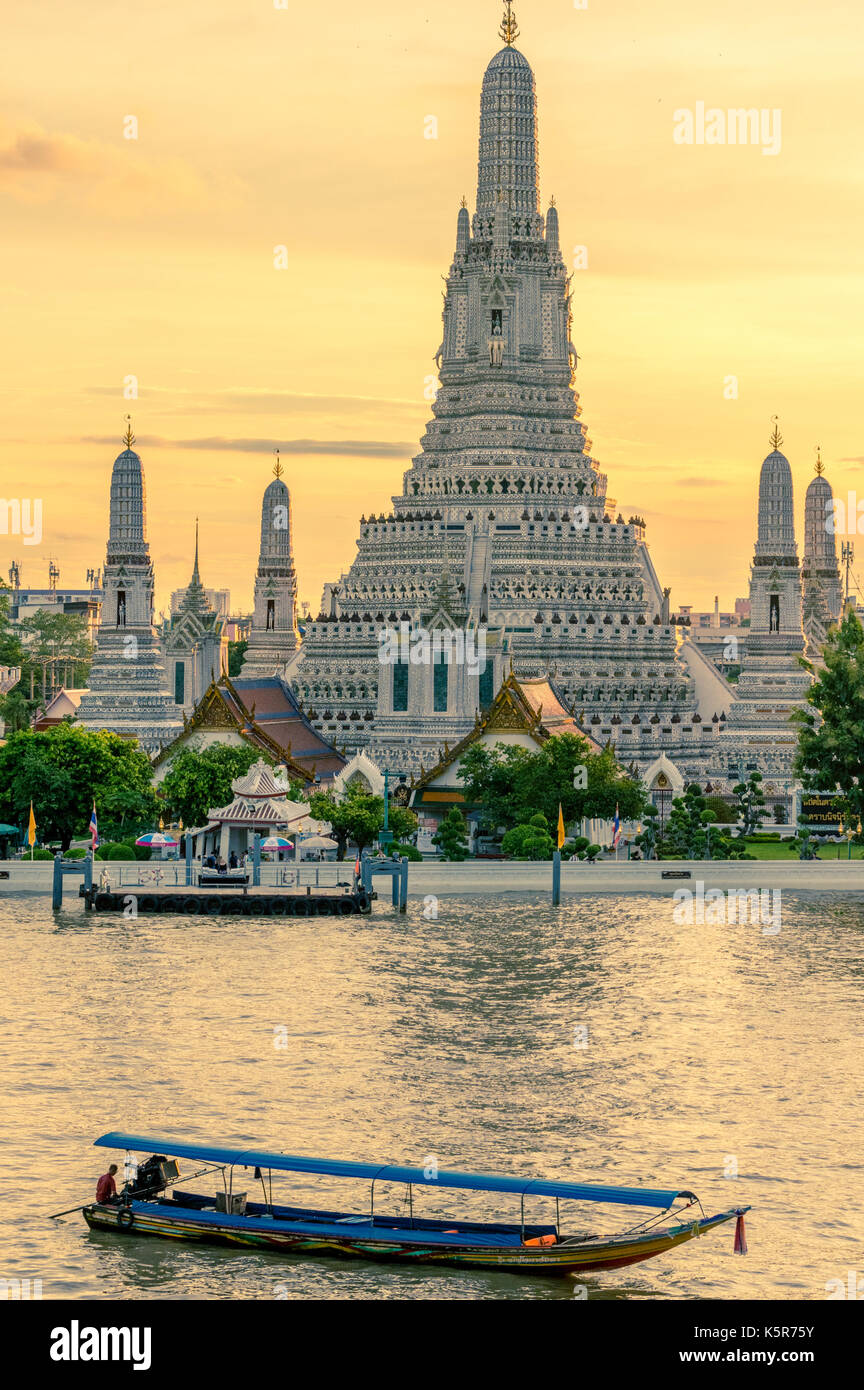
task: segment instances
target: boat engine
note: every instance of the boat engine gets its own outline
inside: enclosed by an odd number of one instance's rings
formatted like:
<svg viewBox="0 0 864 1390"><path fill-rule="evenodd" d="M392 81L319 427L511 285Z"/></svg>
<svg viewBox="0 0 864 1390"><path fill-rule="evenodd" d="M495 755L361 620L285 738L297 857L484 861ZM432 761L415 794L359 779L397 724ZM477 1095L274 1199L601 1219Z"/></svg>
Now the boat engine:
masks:
<svg viewBox="0 0 864 1390"><path fill-rule="evenodd" d="M176 1162L168 1159L163 1155L151 1155L138 1169L135 1179L127 1185L123 1192L125 1196L139 1200L146 1200L155 1196L165 1188L168 1183L180 1174Z"/></svg>

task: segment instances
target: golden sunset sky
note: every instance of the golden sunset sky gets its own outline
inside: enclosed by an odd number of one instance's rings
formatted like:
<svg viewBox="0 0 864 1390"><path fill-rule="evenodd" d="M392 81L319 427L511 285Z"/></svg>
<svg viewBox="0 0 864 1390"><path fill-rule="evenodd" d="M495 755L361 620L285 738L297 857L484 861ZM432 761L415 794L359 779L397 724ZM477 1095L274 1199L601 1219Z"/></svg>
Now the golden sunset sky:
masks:
<svg viewBox="0 0 864 1390"><path fill-rule="evenodd" d="M60 564L62 586L83 586L86 566L104 564L110 472L130 409L147 479L149 527L159 606L190 576L195 515L200 515L202 580L231 590L235 610L250 606L263 492L279 445L293 499L295 552L301 595L317 611L322 585L350 565L361 512L389 510L430 411L422 392L440 336L441 282L452 257L460 196L474 209L480 82L499 41L500 0L334 0L308 7L295 0L162 0L134 7L107 0L46 1L7 12L0 124L2 495L42 497L45 535L40 547L2 536L3 577L14 555L27 585L46 584L49 556ZM583 419L620 510L644 514L654 562L676 605L745 595L755 527L758 472L776 412L794 473L801 549L803 497L820 443L829 479L840 494L861 485L863 116L860 0L791 5L788 0L733 0L721 6L629 0L520 0L514 7L538 87L542 208L556 195L565 257L584 244L589 266L574 273L574 329ZM673 143L673 112L697 104L781 110L782 150ZM139 399L124 401L123 381L137 376ZM724 399L724 378L738 377L738 400ZM274 269L274 247L287 246L287 269ZM438 139L423 138L427 115L438 118ZM138 139L123 138L127 116L138 120Z"/></svg>

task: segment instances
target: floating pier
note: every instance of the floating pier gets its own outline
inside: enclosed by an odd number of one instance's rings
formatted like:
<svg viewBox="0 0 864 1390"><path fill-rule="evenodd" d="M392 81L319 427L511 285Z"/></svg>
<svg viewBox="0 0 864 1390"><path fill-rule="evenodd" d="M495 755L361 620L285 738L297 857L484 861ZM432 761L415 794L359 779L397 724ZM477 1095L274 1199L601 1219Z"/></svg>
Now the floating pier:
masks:
<svg viewBox="0 0 864 1390"><path fill-rule="evenodd" d="M108 889L96 887L87 888L82 884L78 889L87 909L99 912L119 912L127 915L154 914L225 916L311 916L368 914L371 910L371 896L361 883L353 891L308 886L302 891L276 891L268 887L252 887L245 891L217 890L184 886L152 888L138 885Z"/></svg>

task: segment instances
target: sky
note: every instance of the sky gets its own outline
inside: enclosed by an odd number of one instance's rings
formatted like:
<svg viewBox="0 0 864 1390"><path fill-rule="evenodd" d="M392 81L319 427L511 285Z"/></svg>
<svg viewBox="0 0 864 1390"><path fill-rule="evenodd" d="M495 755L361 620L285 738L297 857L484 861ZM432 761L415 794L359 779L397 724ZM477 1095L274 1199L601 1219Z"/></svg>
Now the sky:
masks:
<svg viewBox="0 0 864 1390"><path fill-rule="evenodd" d="M480 80L500 41L501 0L332 0L314 7L287 0L153 0L145 6L48 0L10 10L5 22L5 81L0 97L0 493L43 500L42 543L0 534L0 575L17 558L25 585L46 585L49 559L60 565L60 586L83 587L86 569L104 564L110 470L130 413L147 480L149 533L160 609L191 574L195 516L200 517L202 581L230 591L235 612L251 607L263 490L278 446L291 493L299 594L316 613L323 586L352 563L360 515L389 510L431 411L423 394L439 341L442 281L452 258L460 197L474 207ZM585 261L572 275L581 416L620 511L644 515L654 564L674 603L728 609L746 590L756 524L758 473L776 413L795 480L799 549L803 540L803 498L820 444L828 478L842 496L860 486L864 171L860 155L864 100L857 0L729 2L722 6L629 0L521 0L513 5L538 87L541 207L556 196L565 258ZM765 110L772 144L676 143L680 115L704 107Z"/></svg>

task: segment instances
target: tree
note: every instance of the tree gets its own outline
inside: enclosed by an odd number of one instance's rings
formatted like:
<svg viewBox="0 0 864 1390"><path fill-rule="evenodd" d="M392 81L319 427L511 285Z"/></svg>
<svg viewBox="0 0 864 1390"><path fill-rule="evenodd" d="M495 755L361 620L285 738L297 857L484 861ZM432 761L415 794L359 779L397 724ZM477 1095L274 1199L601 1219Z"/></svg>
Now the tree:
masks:
<svg viewBox="0 0 864 1390"><path fill-rule="evenodd" d="M106 731L92 732L66 722L40 734L29 730L12 734L0 751L0 820L25 826L33 803L40 840L59 840L64 850L75 836L85 834L95 798L101 832L107 836L136 835L151 823L158 808L152 786L152 768L147 756L135 742Z"/></svg>
<svg viewBox="0 0 864 1390"><path fill-rule="evenodd" d="M830 631L822 652L823 665L806 695L810 709L796 710L791 717L799 726L799 744L794 771L806 784L820 791L837 791L844 799L847 816L856 822L864 818L864 630L856 614L849 611L838 626Z"/></svg>
<svg viewBox="0 0 864 1390"><path fill-rule="evenodd" d="M317 791L309 797L311 813L316 819L329 822L332 836L338 845L337 859L344 860L349 841L353 841L360 852L374 842L384 825L384 799L365 789L361 783L350 782L343 797L337 799L331 792ZM396 841L408 839L417 829L417 816L411 811L390 801L388 807L388 827Z"/></svg>
<svg viewBox="0 0 864 1390"><path fill-rule="evenodd" d="M644 808L642 829L637 835L634 842L641 852L646 861L656 857L658 844L660 840L659 817L658 808L649 800Z"/></svg>
<svg viewBox="0 0 864 1390"><path fill-rule="evenodd" d="M788 842L796 849L800 860L812 860L818 858L818 848L822 842L820 838L813 834L807 817L802 815L799 819L796 836Z"/></svg>
<svg viewBox="0 0 864 1390"><path fill-rule="evenodd" d="M244 657L248 646L248 642L245 638L237 641L229 642L228 647L228 669L227 673L230 679L240 675Z"/></svg>
<svg viewBox="0 0 864 1390"><path fill-rule="evenodd" d="M556 822L560 803L566 824L585 817L612 818L617 804L622 820L638 817L645 801L642 785L622 770L610 745L595 754L582 736L566 734L549 737L536 751L513 745L496 744L492 747L478 742L470 746L462 758L458 776L463 783L466 800L480 806L484 828L494 832L500 825L509 828L528 823L534 813L543 813L550 825Z"/></svg>
<svg viewBox="0 0 864 1390"><path fill-rule="evenodd" d="M737 799L738 818L742 823L741 836L745 838L758 830L765 815L765 797L761 788L762 776L759 772L751 771L746 782L739 783L732 790Z"/></svg>
<svg viewBox="0 0 864 1390"><path fill-rule="evenodd" d="M20 683L0 699L0 717L3 721L6 734L23 731L29 728L37 704L28 700L22 690Z"/></svg>
<svg viewBox="0 0 864 1390"><path fill-rule="evenodd" d="M186 746L178 752L159 788L159 794L166 818L176 821L181 819L187 828L200 827L207 823L209 810L229 804L232 796L232 782L243 776L262 755L259 750L245 743L239 746L213 743L205 747Z"/></svg>
<svg viewBox="0 0 864 1390"><path fill-rule="evenodd" d="M527 823L515 826L506 832L502 841L502 852L506 857L529 860L549 860L552 856L554 846L547 819L543 813L536 813Z"/></svg>
<svg viewBox="0 0 864 1390"><path fill-rule="evenodd" d="M468 858L468 830L466 821L458 806L452 806L446 817L444 817L431 841L441 852L441 858L446 861L461 862Z"/></svg>
<svg viewBox="0 0 864 1390"><path fill-rule="evenodd" d="M713 812L707 808L706 801L698 784L694 783L685 788L684 796L673 800L664 838L658 848L665 856L696 860L708 858L714 860L752 858L747 854L743 837L734 841L727 832L713 822Z"/></svg>
<svg viewBox="0 0 864 1390"><path fill-rule="evenodd" d="M53 690L59 686L81 687L86 684L93 649L89 639L86 620L82 615L61 613L41 609L20 621L19 628L22 645L22 690L35 698L38 691L39 702L44 706Z"/></svg>

